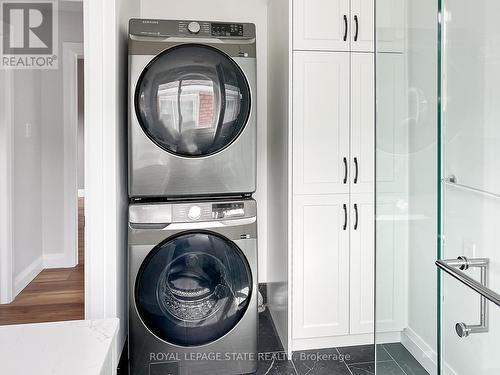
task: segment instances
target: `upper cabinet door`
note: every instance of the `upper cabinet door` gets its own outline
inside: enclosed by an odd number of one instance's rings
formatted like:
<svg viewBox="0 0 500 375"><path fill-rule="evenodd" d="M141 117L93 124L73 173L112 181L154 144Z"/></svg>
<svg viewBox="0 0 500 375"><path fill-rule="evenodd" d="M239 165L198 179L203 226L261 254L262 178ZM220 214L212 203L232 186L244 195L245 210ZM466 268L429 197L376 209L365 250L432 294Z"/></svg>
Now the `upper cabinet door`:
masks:
<svg viewBox="0 0 500 375"><path fill-rule="evenodd" d="M293 95L293 152L294 194L316 194L349 193L349 53L335 52L301 52L294 52Z"/></svg>
<svg viewBox="0 0 500 375"><path fill-rule="evenodd" d="M350 51L350 35L351 31L350 22L350 7L349 0L294 0L294 40L293 44L295 50L317 50L346 51Z"/></svg>
<svg viewBox="0 0 500 375"><path fill-rule="evenodd" d="M374 17L374 0L351 0L351 51L370 52L374 52L374 32L375 28Z"/></svg>
<svg viewBox="0 0 500 375"><path fill-rule="evenodd" d="M351 56L351 180L351 193L365 193L374 191L374 172L375 168L374 135L375 124L374 111L374 53L353 53Z"/></svg>

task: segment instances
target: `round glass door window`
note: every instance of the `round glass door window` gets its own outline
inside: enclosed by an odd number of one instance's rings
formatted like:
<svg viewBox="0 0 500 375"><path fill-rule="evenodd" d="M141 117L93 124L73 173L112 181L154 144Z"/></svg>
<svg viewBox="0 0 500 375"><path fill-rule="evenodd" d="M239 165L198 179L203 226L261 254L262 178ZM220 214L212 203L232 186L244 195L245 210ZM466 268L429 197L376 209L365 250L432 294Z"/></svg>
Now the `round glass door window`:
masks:
<svg viewBox="0 0 500 375"><path fill-rule="evenodd" d="M143 322L157 337L169 343L181 346L198 346L210 343L222 337L234 328L244 315L250 302L252 290L252 275L247 261L240 249L230 240L211 232L189 232L168 239L154 249L143 263L139 271L135 287L136 306Z"/></svg>
<svg viewBox="0 0 500 375"><path fill-rule="evenodd" d="M243 130L250 114L251 101L249 85L242 71L232 58L220 51L209 46L194 44L184 44L166 50L157 56L145 69L138 82L135 98L136 112L141 126L149 138L164 150L177 155L188 157L197 157L206 156L219 152L236 140Z"/></svg>

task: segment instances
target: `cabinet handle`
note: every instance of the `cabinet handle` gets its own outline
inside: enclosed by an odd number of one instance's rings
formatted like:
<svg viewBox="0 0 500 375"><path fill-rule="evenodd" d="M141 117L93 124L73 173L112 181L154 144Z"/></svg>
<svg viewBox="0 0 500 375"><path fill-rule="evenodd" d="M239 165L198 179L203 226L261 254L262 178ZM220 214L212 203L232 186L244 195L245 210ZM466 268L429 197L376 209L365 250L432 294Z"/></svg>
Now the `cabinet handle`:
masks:
<svg viewBox="0 0 500 375"><path fill-rule="evenodd" d="M343 204L344 214L344 224L343 229L344 231L347 230L347 223L348 219L347 206L346 204Z"/></svg>
<svg viewBox="0 0 500 375"><path fill-rule="evenodd" d="M354 185L358 183L359 169L358 161L357 157L354 157L355 171Z"/></svg>
<svg viewBox="0 0 500 375"><path fill-rule="evenodd" d="M348 27L348 20L347 15L342 16L344 17L344 21L345 29L343 40L346 41L347 41Z"/></svg>
<svg viewBox="0 0 500 375"><path fill-rule="evenodd" d="M348 176L348 166L347 159L345 156L343 159L345 172L344 176L344 180L343 183L346 184L347 184Z"/></svg>
<svg viewBox="0 0 500 375"><path fill-rule="evenodd" d="M358 205L356 204L354 204L355 216L355 221L354 230L357 230L358 228L359 218Z"/></svg>
<svg viewBox="0 0 500 375"><path fill-rule="evenodd" d="M356 14L354 17L354 19L356 27L355 35L354 40L355 41L359 40L358 39L359 26L358 17Z"/></svg>

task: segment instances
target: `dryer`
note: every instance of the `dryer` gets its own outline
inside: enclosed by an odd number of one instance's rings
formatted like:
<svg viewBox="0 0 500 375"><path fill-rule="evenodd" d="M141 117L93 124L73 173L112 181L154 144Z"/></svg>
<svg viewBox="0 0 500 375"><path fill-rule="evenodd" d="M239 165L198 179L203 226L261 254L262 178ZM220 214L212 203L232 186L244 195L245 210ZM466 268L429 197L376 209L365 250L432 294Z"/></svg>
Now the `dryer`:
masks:
<svg viewBox="0 0 500 375"><path fill-rule="evenodd" d="M248 23L225 23L217 22L131 19L129 28L129 197L134 198L195 197L222 196L249 196L256 190L256 50L255 25Z"/></svg>
<svg viewBox="0 0 500 375"><path fill-rule="evenodd" d="M256 202L252 199L239 201L221 200L215 202L164 203L154 204L132 204L129 209L129 350L131 373L135 375L166 374L193 375L231 375L251 373L257 371L257 328L258 320L257 303L258 299Z"/></svg>

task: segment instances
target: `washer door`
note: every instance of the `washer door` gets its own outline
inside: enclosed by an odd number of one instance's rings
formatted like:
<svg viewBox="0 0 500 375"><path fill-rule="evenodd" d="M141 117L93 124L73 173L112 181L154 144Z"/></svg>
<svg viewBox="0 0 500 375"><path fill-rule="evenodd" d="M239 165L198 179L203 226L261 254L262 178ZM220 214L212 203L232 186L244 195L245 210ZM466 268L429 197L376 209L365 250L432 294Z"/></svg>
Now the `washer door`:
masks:
<svg viewBox="0 0 500 375"><path fill-rule="evenodd" d="M222 337L234 328L244 315L250 302L252 290L252 276L248 263L240 249L230 240L212 232L186 232L166 240L153 249L141 266L136 280L135 291L136 307L143 322L157 337L169 343L187 347L208 344Z"/></svg>
<svg viewBox="0 0 500 375"><path fill-rule="evenodd" d="M166 50L156 57L145 69L139 80L135 95L135 105L138 119L144 131L151 140L164 150L177 155L187 157L199 157L206 156L219 152L236 140L243 130L250 115L251 107L250 89L244 74L231 57L212 47L198 44L184 44Z"/></svg>

